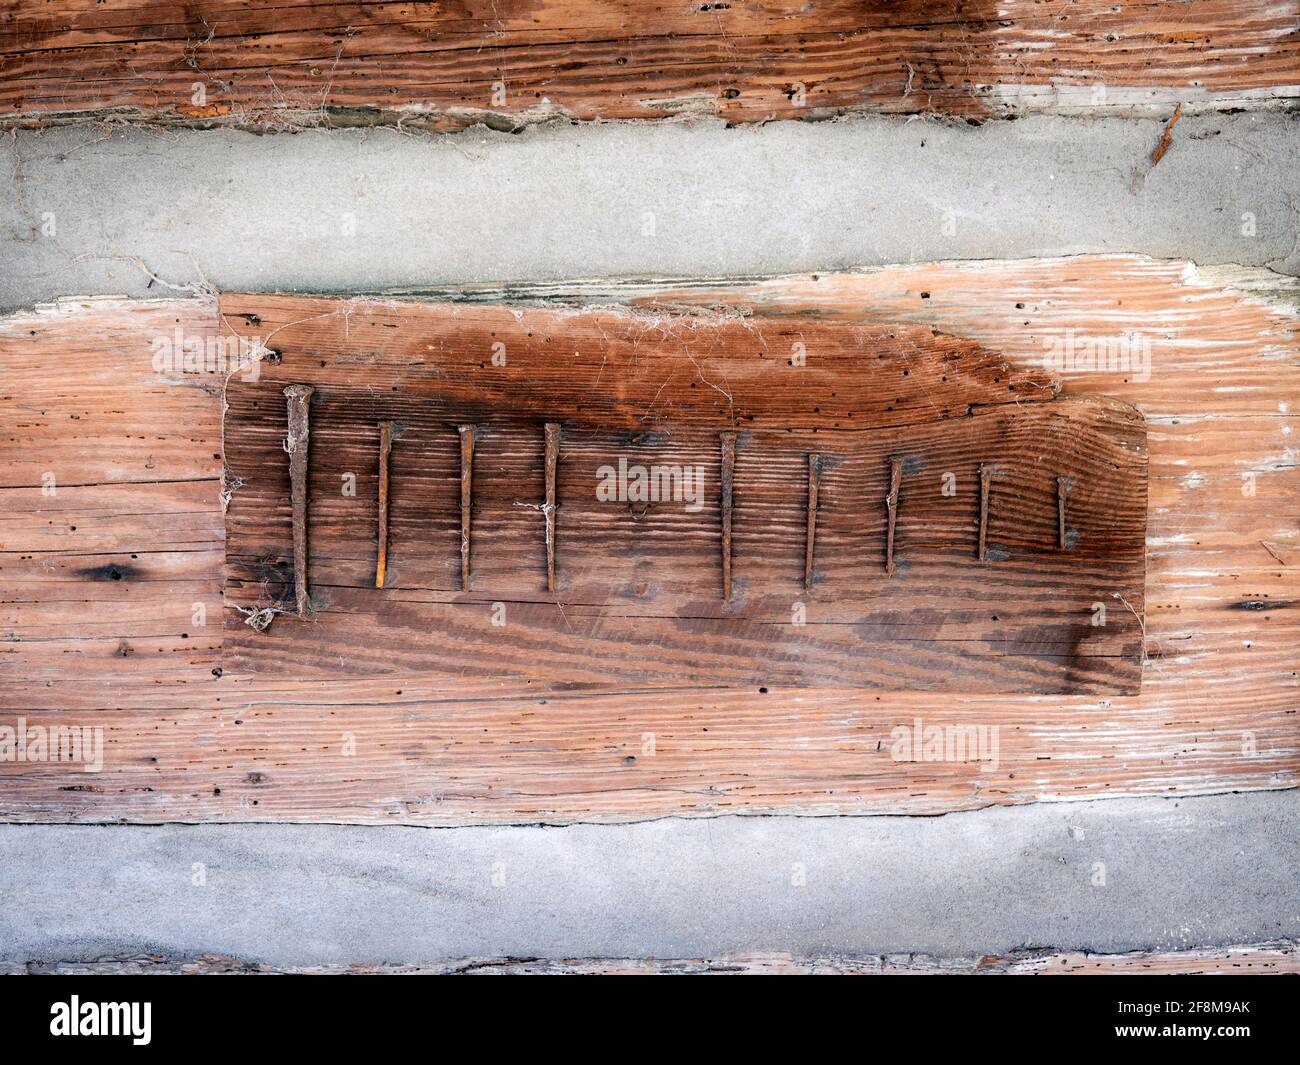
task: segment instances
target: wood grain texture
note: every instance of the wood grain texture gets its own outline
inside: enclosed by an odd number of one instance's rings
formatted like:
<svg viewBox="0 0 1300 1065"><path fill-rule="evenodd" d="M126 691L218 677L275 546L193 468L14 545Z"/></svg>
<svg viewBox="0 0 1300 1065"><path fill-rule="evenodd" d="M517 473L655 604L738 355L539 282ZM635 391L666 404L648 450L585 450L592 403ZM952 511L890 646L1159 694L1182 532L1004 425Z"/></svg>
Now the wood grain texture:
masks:
<svg viewBox="0 0 1300 1065"><path fill-rule="evenodd" d="M375 975L453 974L458 975L666 975L687 974L710 975L891 975L914 974L1026 975L1123 974L1284 975L1300 973L1300 948L1292 941L1282 941L1196 950L1105 954L1026 951L975 958L941 958L919 954L897 955L798 957L783 953L747 953L711 958L657 959L568 959L462 958L438 963L280 968L223 955L208 954L184 957L150 954L106 957L92 961L0 963L0 974L98 975L153 974L224 974L261 975L283 973Z"/></svg>
<svg viewBox="0 0 1300 1065"><path fill-rule="evenodd" d="M1030 110L1103 110L1136 105L1251 106L1283 104L1300 96L1300 21L1295 0L1250 5L1224 0L1119 5L1093 0L1055 6L1030 0L859 2L853 0L646 4L622 0L592 5L566 0L471 0L434 4L284 2L269 6L235 1L5 0L0 6L0 116L11 122L106 111L156 121L286 127L329 122L396 122L451 130L479 120L506 127L559 115L579 120L715 115L737 123L826 116L862 110L909 114L931 112L974 118Z"/></svg>
<svg viewBox="0 0 1300 1065"><path fill-rule="evenodd" d="M226 294L219 311L243 342L266 336L276 358L228 382L224 426L228 478L238 483L227 513L226 669L333 677L428 671L452 687L463 678L513 681L516 691L556 691L611 684L665 688L711 685L1135 694L1140 684L1146 493L1145 430L1139 413L1113 400L1058 398L1046 373L1017 370L987 350L936 331L865 319L851 324L812 317L693 319L689 329L650 329L642 316L444 304L361 306L354 301ZM546 591L545 422L564 418L565 465L557 487L565 543L556 591ZM382 422L403 428L392 472L387 590L372 588L379 519L373 478ZM819 448L826 462L821 509L822 564L812 593L802 587L806 457ZM293 413L286 426L282 394L311 390L310 522L300 510ZM246 617L300 610L306 525L310 525L311 621L249 627ZM1059 546L1056 479L1078 482L1067 547ZM648 499L631 496L628 471L675 471L671 489L654 481ZM977 549L974 518L988 510ZM1129 607L1099 616L1096 603Z"/></svg>
<svg viewBox="0 0 1300 1065"><path fill-rule="evenodd" d="M526 298L642 304L648 320L690 320L689 305L756 308L766 316L884 317L971 339L1028 372L1041 368L1045 341L1138 332L1150 342L1150 372L1063 372L1064 395L1113 395L1145 413L1150 456L1144 684L1137 698L935 697L923 693L697 690L668 697L654 689L518 698L485 681L458 695L420 675L331 681L215 674L221 653L220 373L156 374L150 362L156 336L218 334L216 305L201 301L77 304L7 318L0 327L5 376L0 386L0 713L36 721L92 722L105 728L106 768L97 775L58 765L0 763L0 805L7 820L273 820L435 824L626 819L721 812L912 813L1107 795L1164 795L1296 786L1300 755L1296 716L1300 483L1293 432L1300 400L1297 282L1261 271L1213 270L1124 256L939 265L745 283L537 286ZM985 724L1002 730L997 771L975 762L894 761L890 731L920 718L928 725ZM41 496L42 473L55 471L62 489ZM487 288L459 295L499 303L502 294Z"/></svg>

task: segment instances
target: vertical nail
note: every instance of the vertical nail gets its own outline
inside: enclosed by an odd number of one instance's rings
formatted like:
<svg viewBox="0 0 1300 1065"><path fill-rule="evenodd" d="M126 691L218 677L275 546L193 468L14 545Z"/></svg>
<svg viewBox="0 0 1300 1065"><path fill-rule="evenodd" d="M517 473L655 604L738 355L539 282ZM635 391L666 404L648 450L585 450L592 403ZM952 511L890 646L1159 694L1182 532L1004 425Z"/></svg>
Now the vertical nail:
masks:
<svg viewBox="0 0 1300 1065"><path fill-rule="evenodd" d="M887 510L886 576L892 576L894 572L894 552L895 534L901 478L903 470L903 460L899 458L891 458L890 487L886 502Z"/></svg>
<svg viewBox="0 0 1300 1065"><path fill-rule="evenodd" d="M978 549L977 556L980 561L985 561L987 557L986 551L987 531L991 477L993 468L985 463L979 466L980 484L979 524L978 537Z"/></svg>
<svg viewBox="0 0 1300 1065"><path fill-rule="evenodd" d="M1057 476L1058 531L1058 547L1062 550L1067 549L1067 503L1071 485L1071 478L1064 476Z"/></svg>
<svg viewBox="0 0 1300 1065"><path fill-rule="evenodd" d="M815 538L821 464L821 455L811 452L808 456L808 487L807 520L804 575L804 588L810 590L813 582Z"/></svg>
<svg viewBox="0 0 1300 1065"><path fill-rule="evenodd" d="M315 389L308 385L296 384L285 387L283 391L287 399L288 433L283 447L290 457L292 524L296 610L298 617L306 617L310 608L308 577L308 477L309 403Z"/></svg>
<svg viewBox="0 0 1300 1065"><path fill-rule="evenodd" d="M732 547L733 486L734 474L736 433L723 431L720 435L721 451L721 500L723 599L729 602L732 597L731 551Z"/></svg>
<svg viewBox="0 0 1300 1065"><path fill-rule="evenodd" d="M389 462L394 430L394 423L390 421L379 422L380 433L378 479L378 550L375 580L375 587L382 589L385 585L388 544L389 504Z"/></svg>
<svg viewBox="0 0 1300 1065"><path fill-rule="evenodd" d="M470 588L471 520L472 488L472 471L475 425L459 425L461 468L461 490L460 494L461 532L462 589L467 592Z"/></svg>
<svg viewBox="0 0 1300 1065"><path fill-rule="evenodd" d="M545 519L545 538L547 558L547 583L549 592L554 593L555 589L556 556L555 551L557 492L557 472L562 432L562 426L557 423L546 423L544 428L545 438L545 459L546 497L543 510Z"/></svg>

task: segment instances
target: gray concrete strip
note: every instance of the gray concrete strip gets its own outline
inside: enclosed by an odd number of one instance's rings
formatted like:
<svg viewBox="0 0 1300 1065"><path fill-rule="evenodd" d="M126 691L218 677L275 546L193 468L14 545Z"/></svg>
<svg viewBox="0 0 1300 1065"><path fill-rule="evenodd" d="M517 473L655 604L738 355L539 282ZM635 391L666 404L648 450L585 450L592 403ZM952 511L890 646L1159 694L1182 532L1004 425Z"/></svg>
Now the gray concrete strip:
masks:
<svg viewBox="0 0 1300 1065"><path fill-rule="evenodd" d="M1292 938L1300 934L1300 793L1288 791L1180 799L1129 799L989 809L930 818L720 818L563 827L422 828L271 825L209 826L3 826L0 831L0 955L8 963L76 961L143 953L183 958L209 953L276 966L428 962L469 956L710 958L749 952L785 952L796 956L922 953L936 958L1004 954L1020 949L1119 951L1187 949Z"/></svg>
<svg viewBox="0 0 1300 1065"><path fill-rule="evenodd" d="M872 118L727 129L717 122L538 126L515 135L478 129L455 135L405 135L393 130L317 130L288 135L87 126L15 132L0 153L0 184L14 193L0 198L0 311L79 294L158 295L167 290L134 262L174 285L206 283L222 289L347 292L461 283L636 275L773 274L945 259L1015 258L1090 252L1131 252L1214 264L1230 262L1300 272L1300 116L1286 112L1188 115L1175 127L1172 146L1157 166L1149 162L1164 125L1158 119L1036 117L971 126L931 120Z"/></svg>

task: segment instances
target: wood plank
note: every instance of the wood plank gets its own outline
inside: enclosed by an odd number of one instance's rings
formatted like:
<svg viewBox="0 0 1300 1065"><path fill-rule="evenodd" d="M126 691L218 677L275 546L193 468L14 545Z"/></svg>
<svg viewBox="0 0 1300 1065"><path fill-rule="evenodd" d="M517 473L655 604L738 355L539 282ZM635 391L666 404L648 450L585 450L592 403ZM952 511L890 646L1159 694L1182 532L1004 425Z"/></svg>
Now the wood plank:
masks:
<svg viewBox="0 0 1300 1065"><path fill-rule="evenodd" d="M38 5L8 0L0 5L0 114L10 123L105 111L156 121L294 128L315 124L393 122L452 130L480 120L506 128L554 116L583 120L715 115L735 123L823 117L854 111L948 114L972 118L1040 110L1100 111L1131 106L1275 106L1300 95L1300 47L1294 4L1243 5L1226 0L1118 6L1097 0L1052 7L1030 0L949 4L933 0L863 3L847 0L675 5L618 2L593 5L564 0L469 2L448 6L290 1L269 7L228 0L139 5L128 0L56 0Z"/></svg>
<svg viewBox="0 0 1300 1065"><path fill-rule="evenodd" d="M986 805L1122 795L1172 795L1297 786L1300 754L1296 720L1300 476L1293 439L1300 396L1297 282L1272 274L1114 256L999 263L937 264L755 282L572 284L526 288L520 299L632 304L656 328L689 320L688 303L843 319L880 316L973 340L1025 371L1041 369L1046 340L1067 336L1114 337L1135 330L1150 341L1150 373L1081 371L1061 374L1066 395L1113 395L1140 408L1149 422L1150 483L1144 684L1140 697L944 697L941 706L927 693L816 691L597 691L531 698L508 697L485 681L457 697L420 674L331 682L222 673L216 638L196 644L189 616L171 602L204 598L210 622L220 616L219 374L180 374L159 383L150 365L152 339L175 328L217 334L216 304L197 301L64 306L0 321L0 468L24 470L0 508L11 532L0 535L0 716L104 726L106 765L99 775L56 764L0 764L0 805L7 820L271 820L435 824L626 819L715 812L934 813ZM923 724L999 726L999 762L895 761L888 753L894 728ZM95 613L108 603L133 625L147 603L166 621L126 657L108 632L95 636ZM85 482L86 515L39 494L43 448L56 454L60 483ZM123 385L92 433L59 411L91 412L81 386L116 379ZM146 580L90 578L80 572L156 547ZM145 480L150 452L169 480L196 478L208 504ZM188 537L207 535L170 517L205 505L214 546L195 552ZM63 633L49 610L26 611L52 597L70 602ZM502 293L483 287L456 295L500 303ZM33 423L27 397L39 391L45 417ZM57 657L55 636L80 655ZM153 431L160 446L133 443Z"/></svg>
<svg viewBox="0 0 1300 1065"><path fill-rule="evenodd" d="M1141 415L1119 403L1058 399L1044 373L1016 371L993 353L927 329L806 317L695 320L687 330L653 330L629 315L450 305L358 305L355 301L223 295L220 316L247 340L274 344L274 360L226 387L225 450L230 476L240 484L227 515L227 669L309 675L434 671L450 678L512 678L520 691L568 690L593 684L923 688L928 690L1135 693L1140 682L1147 460ZM562 420L565 442L558 487L563 545L558 590L545 589L544 422ZM802 588L805 465L816 450L826 458L821 515L822 563L813 590ZM379 425L400 426L393 461L385 589L376 590ZM300 484L311 507L291 514L288 445L295 421L310 426L310 456ZM675 472L675 492L632 498L626 470ZM993 498L977 507L978 469L995 472ZM1073 486L1062 528L1058 478ZM293 399L287 438L285 395L306 388L311 400ZM735 473L722 466L728 433ZM1127 608L1098 617L1098 601ZM299 580L310 568L310 597Z"/></svg>
<svg viewBox="0 0 1300 1065"><path fill-rule="evenodd" d="M557 959L467 958L423 964L372 964L284 968L213 954L185 957L150 954L109 957L86 962L56 962L0 963L0 973L70 975L177 974L269 974L280 973L378 975L468 974L551 975L731 975L752 974L775 975L817 974L854 975L935 974L1008 975L1129 974L1300 974L1300 950L1292 940L1183 951L1146 951L1117 954L1029 951L975 958L940 958L919 954L858 956L798 957L789 954L756 952L709 958L671 959Z"/></svg>

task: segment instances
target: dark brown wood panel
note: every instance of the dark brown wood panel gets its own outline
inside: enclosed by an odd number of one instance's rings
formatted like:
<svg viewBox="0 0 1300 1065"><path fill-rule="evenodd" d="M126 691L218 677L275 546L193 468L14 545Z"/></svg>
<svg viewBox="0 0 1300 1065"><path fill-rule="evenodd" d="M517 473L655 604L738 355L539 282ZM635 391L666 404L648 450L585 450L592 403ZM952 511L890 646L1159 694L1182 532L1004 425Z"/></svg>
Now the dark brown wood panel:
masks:
<svg viewBox="0 0 1300 1065"><path fill-rule="evenodd" d="M629 315L237 295L222 298L221 311L246 349L268 353L256 372L231 376L224 422L228 484L226 666L239 670L336 675L430 670L451 679L495 679L535 691L619 684L914 688L961 691L1132 692L1140 682L1146 507L1146 432L1140 413L1116 401L1060 399L1043 373L1018 371L980 346L919 327L794 317L771 323L696 320L688 330L656 329ZM387 456L385 581L378 588L380 427L394 426ZM554 510L547 510L545 425L560 426ZM807 570L809 456L820 470L811 570ZM290 476L308 452L289 443L309 427L309 461ZM553 547L555 590L549 590L547 543Z"/></svg>
<svg viewBox="0 0 1300 1065"><path fill-rule="evenodd" d="M43 0L5 0L0 6L0 115L12 121L107 110L157 121L226 122L282 128L329 122L402 122L450 129L481 120L507 126L557 115L578 119L652 119L677 115L718 115L736 123L817 117L857 110L982 116L1027 110L1102 109L1140 104L1254 106L1300 97L1300 43L1294 6L1217 0L1117 5L1101 0L1054 4L1031 0L860 2L853 0L705 3L575 2L571 0L460 0L454 3L315 3L299 0L266 5L234 0Z"/></svg>

